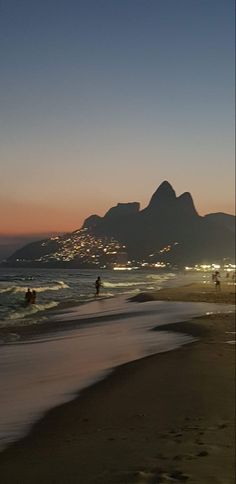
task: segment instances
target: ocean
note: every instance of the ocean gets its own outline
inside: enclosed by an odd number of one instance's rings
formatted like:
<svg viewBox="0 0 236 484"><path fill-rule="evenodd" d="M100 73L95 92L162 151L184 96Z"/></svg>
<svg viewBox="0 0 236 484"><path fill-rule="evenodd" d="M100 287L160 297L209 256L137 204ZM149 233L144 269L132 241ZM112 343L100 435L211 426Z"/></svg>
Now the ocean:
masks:
<svg viewBox="0 0 236 484"><path fill-rule="evenodd" d="M94 300L95 296L95 290L94 283L99 274L102 279L102 287L100 297L105 298L110 298L120 295L124 295L131 296L141 291L146 291L157 290L165 285L165 284L179 280L179 274L173 272L133 271L115 271L103 270L98 273L93 270L29 269L0 269L0 327L7 326L14 328L15 325L29 325L33 323L38 325L52 314L55 310L59 311L63 309L89 302ZM37 294L36 304L26 306L24 297L28 287L36 290Z"/></svg>

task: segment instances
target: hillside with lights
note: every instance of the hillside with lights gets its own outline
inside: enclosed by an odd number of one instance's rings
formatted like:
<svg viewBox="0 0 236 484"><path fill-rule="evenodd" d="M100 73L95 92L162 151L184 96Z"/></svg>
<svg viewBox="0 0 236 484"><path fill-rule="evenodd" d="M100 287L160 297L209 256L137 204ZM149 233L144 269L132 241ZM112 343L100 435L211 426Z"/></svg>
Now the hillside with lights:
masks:
<svg viewBox="0 0 236 484"><path fill-rule="evenodd" d="M85 220L82 228L71 233L28 244L8 258L5 264L11 266L42 266L55 267L59 266L68 267L100 268L145 267L149 268L156 267L176 266L180 267L197 264L211 264L217 261L234 262L235 216L223 213L209 214L203 217L197 213L191 194L186 192L178 197L170 184L166 180L158 188L151 198L147 207L141 210L139 202L120 203L110 209L103 217L92 215Z"/></svg>

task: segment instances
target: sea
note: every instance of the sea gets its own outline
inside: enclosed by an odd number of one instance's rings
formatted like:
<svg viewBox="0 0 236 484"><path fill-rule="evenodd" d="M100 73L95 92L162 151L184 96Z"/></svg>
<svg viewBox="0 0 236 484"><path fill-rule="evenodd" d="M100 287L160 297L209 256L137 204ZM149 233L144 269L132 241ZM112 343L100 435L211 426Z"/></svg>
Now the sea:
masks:
<svg viewBox="0 0 236 484"><path fill-rule="evenodd" d="M108 376L117 366L154 354L173 350L194 341L190 335L156 328L165 324L187 321L194 317L216 312L229 312L234 310L232 306L215 304L186 302L150 301L143 303L130 300L133 295L146 291L156 291L164 287L181 285L201 281L210 284L210 275L199 273L188 274L161 270L150 271L140 270L129 271L38 269L6 269L0 268L0 451L4 449L27 434L35 423L49 410L78 396L83 389ZM26 306L24 297L27 288L35 289L37 293L36 304ZM33 326L37 328L31 338L23 339L20 330L20 326ZM95 281L98 275L102 278L101 295L95 298ZM50 332L40 331L46 321L51 328Z"/></svg>
<svg viewBox="0 0 236 484"><path fill-rule="evenodd" d="M95 299L95 280L99 274L102 279L102 285L100 298L111 298L121 295L125 295L129 297L144 291L155 291L167 285L172 285L179 284L180 280L186 281L186 275L169 271L144 271L140 270L126 271L103 270L98 273L96 270L48 269L0 269L0 327L8 326L13 328L17 325L28 325L35 324L40 325L40 322L44 321L57 311L90 302ZM24 297L28 288L36 290L37 294L36 304L26 306ZM196 273L191 279L196 282Z"/></svg>

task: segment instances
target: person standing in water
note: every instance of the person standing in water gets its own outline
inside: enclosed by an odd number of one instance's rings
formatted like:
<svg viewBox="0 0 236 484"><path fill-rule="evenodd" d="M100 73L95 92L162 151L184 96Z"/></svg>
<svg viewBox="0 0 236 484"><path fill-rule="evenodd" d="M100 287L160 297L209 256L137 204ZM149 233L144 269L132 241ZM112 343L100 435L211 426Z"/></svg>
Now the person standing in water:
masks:
<svg viewBox="0 0 236 484"><path fill-rule="evenodd" d="M34 290L33 289L31 299L31 303L34 304L36 303L36 291Z"/></svg>
<svg viewBox="0 0 236 484"><path fill-rule="evenodd" d="M99 296L101 285L102 287L102 284L100 276L99 275L95 282L95 287L96 291L95 296Z"/></svg>
<svg viewBox="0 0 236 484"><path fill-rule="evenodd" d="M25 294L25 300L26 304L30 304L32 300L32 293L29 287L27 291Z"/></svg>

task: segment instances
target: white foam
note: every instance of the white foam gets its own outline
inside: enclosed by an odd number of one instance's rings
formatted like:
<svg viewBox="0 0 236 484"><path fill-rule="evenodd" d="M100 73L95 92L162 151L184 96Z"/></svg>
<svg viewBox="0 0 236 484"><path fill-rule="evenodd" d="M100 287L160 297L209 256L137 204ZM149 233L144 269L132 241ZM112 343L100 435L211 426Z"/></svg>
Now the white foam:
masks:
<svg viewBox="0 0 236 484"><path fill-rule="evenodd" d="M34 289L39 293L47 291L56 291L69 288L69 285L65 283L62 281L56 281L56 285L42 286L34 286ZM0 289L0 293L11 293L15 294L19 293L23 293L27 291L28 287L22 286L11 286L9 287Z"/></svg>
<svg viewBox="0 0 236 484"><path fill-rule="evenodd" d="M115 282L117 283L108 282L104 281L103 283L103 287L112 288L121 287L125 287L136 286L141 285L140 282ZM142 284L143 286L143 283Z"/></svg>
<svg viewBox="0 0 236 484"><path fill-rule="evenodd" d="M176 277L176 274L172 273L167 273L169 274L151 274L146 276L147 279L158 280L163 280L161 281L165 280L164 281L169 279L170 278Z"/></svg>
<svg viewBox="0 0 236 484"><path fill-rule="evenodd" d="M0 322L0 327L3 326L8 326L8 322L9 320L9 325L11 325L10 321L21 320L34 314L40 312L50 309L51 309L59 305L59 302L54 301L50 301L50 302L39 304L33 304L28 306L24 308L21 308L17 311L13 311L9 314L7 315L7 321ZM25 324L27 324L27 320L26 319Z"/></svg>

